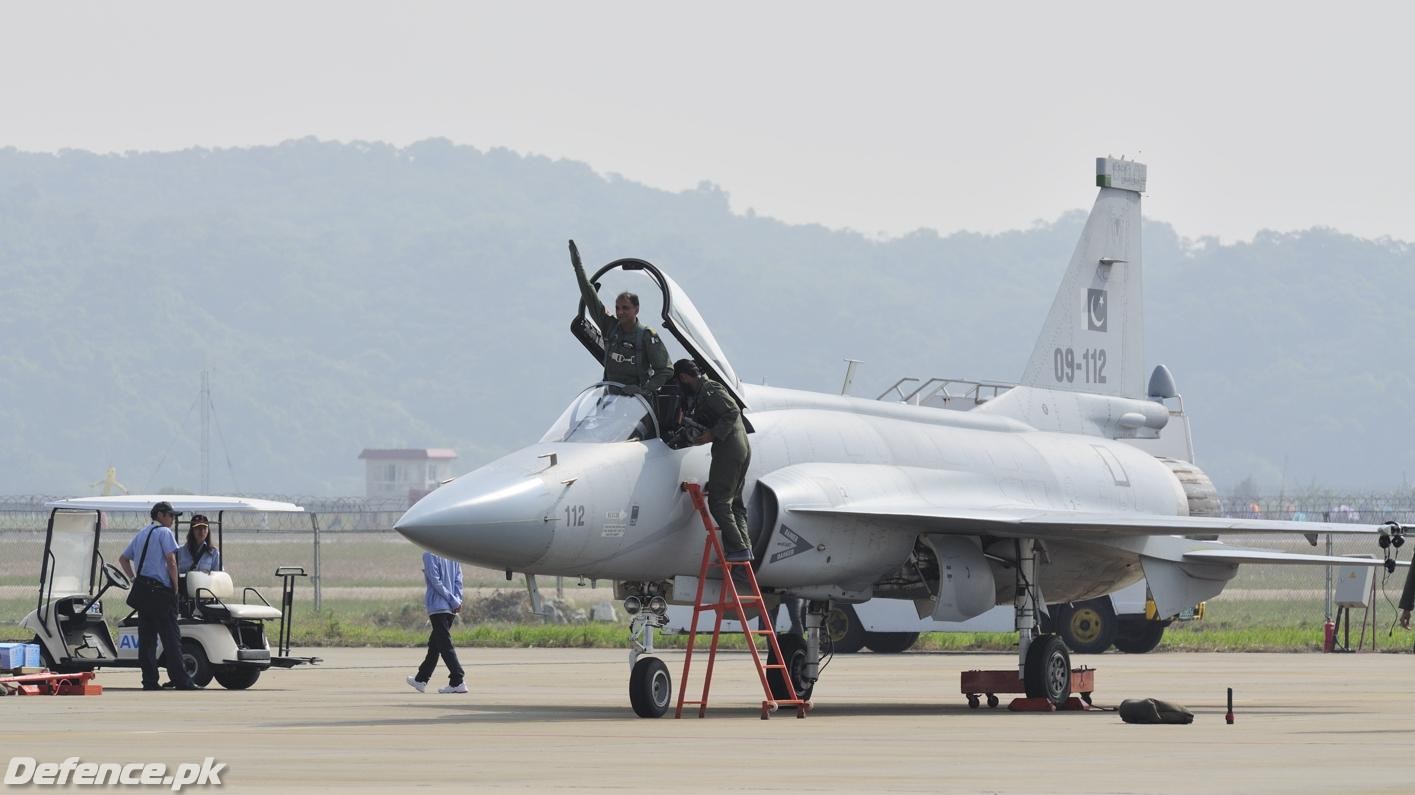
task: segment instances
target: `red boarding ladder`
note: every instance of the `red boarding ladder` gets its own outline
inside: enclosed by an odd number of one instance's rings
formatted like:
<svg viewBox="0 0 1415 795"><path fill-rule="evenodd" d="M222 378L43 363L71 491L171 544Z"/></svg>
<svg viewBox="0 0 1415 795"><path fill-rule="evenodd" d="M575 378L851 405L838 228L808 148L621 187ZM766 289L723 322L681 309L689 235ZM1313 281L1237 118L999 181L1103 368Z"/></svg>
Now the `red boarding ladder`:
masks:
<svg viewBox="0 0 1415 795"><path fill-rule="evenodd" d="M804 718L810 707L809 702L798 697L750 562L729 562L725 558L717 529L708 510L701 484L684 482L681 486L690 496L705 526L706 538L698 579L695 607L689 633L675 716L681 718L685 704L698 706L698 717L704 717L707 709L709 692L724 617L735 617L740 623L766 698L761 703L761 719L767 720L771 712L781 706L795 707L798 718ZM716 615L701 698L695 701L685 701L700 614L711 611ZM721 574L721 584L717 601L704 603L704 591L709 568L714 565L718 566ZM767 671L777 669L790 697L785 699L773 699ZM740 595L731 575L734 566L745 572L750 591L748 595ZM767 663L762 660L755 641L757 635L765 635L776 663ZM750 629L745 605L754 605L762 617L763 629Z"/></svg>

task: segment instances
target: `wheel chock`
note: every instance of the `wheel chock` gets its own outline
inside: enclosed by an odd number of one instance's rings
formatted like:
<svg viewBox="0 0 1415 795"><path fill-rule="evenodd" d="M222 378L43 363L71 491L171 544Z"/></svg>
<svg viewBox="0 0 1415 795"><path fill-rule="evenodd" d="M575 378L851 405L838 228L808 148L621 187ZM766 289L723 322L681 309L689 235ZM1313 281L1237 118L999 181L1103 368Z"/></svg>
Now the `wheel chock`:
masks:
<svg viewBox="0 0 1415 795"><path fill-rule="evenodd" d="M1018 712L1053 712L1057 711L1056 706L1048 699L1044 697L1020 697L1012 700L1008 707L1009 711Z"/></svg>

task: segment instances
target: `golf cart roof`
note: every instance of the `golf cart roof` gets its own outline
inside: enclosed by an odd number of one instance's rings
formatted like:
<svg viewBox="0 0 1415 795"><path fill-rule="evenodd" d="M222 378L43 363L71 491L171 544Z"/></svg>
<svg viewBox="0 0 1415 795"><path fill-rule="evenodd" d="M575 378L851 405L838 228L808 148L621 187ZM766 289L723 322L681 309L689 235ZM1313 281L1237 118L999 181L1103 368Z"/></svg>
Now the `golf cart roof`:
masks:
<svg viewBox="0 0 1415 795"><path fill-rule="evenodd" d="M45 504L47 508L87 510L148 512L155 503L162 501L170 502L174 510L185 513L244 512L277 512L300 513L305 512L305 508L292 503L241 497L180 495L120 495L114 496L71 498L53 501Z"/></svg>

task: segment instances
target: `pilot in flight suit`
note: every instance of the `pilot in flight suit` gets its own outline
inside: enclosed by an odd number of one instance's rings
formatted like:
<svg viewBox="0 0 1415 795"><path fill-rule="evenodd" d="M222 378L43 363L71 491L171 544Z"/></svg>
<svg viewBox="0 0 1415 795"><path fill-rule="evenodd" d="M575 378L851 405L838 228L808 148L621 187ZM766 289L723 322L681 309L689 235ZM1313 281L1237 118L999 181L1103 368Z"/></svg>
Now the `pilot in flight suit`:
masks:
<svg viewBox="0 0 1415 795"><path fill-rule="evenodd" d="M645 394L650 400L672 375L667 349L655 331L638 322L639 300L635 293L623 292L616 297L614 313L602 306L596 290L579 262L575 260L574 267L588 316L600 329L604 346L604 380L625 385L627 394Z"/></svg>

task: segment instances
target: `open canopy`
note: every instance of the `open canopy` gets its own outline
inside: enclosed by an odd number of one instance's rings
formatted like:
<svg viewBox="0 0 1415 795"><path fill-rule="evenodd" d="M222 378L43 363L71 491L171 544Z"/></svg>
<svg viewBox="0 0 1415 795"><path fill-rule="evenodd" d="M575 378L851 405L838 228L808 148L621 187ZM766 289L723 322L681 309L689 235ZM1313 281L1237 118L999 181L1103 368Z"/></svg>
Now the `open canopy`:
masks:
<svg viewBox="0 0 1415 795"><path fill-rule="evenodd" d="M187 513L243 512L296 513L306 512L304 508L292 503L242 497L184 495L119 495L111 496L72 498L53 501L46 504L47 508L86 510L148 512L156 502L166 501L170 503L175 511Z"/></svg>
<svg viewBox="0 0 1415 795"><path fill-rule="evenodd" d="M662 297L662 325L710 377L722 384L741 407L747 408L738 377L703 318L681 287L652 264L640 259L626 258L613 261L596 271L591 280L597 287L605 274L617 269L645 274L656 286ZM581 300L578 313L572 323L572 333L598 361L603 361L604 348L598 326L584 317L587 311L600 312L600 307L587 308Z"/></svg>

